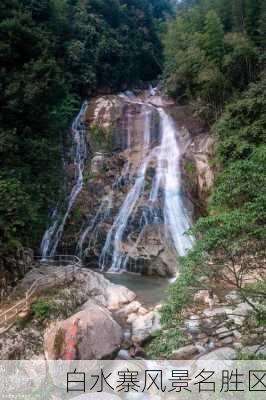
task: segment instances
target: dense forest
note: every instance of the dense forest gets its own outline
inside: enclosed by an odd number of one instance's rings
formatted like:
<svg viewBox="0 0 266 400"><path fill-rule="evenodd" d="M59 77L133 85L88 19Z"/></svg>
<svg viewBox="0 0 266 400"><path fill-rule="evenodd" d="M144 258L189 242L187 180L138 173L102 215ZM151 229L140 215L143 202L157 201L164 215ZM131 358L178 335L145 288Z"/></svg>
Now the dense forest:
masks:
<svg viewBox="0 0 266 400"><path fill-rule="evenodd" d="M176 18L170 22L164 39L165 53L164 84L169 93L181 102L189 102L193 105L195 112L205 119L216 141L216 157L213 161L216 171L216 180L208 207L208 216L200 218L192 230L198 239L192 251L181 260L181 276L171 288L168 303L164 306L163 315L165 326L164 333L152 343L150 350L154 357L164 357L170 354L180 337L180 333L176 327L182 319L187 306L193 304L193 296L200 289L205 289L204 279L208 279L214 286L218 283L235 288L244 300L251 303L256 312L259 324L265 324L265 295L266 291L265 270L266 204L266 77L265 73L266 23L266 3L262 0L184 0L179 5ZM254 271L262 277L259 284L245 285L246 280Z"/></svg>
<svg viewBox="0 0 266 400"><path fill-rule="evenodd" d="M0 149L1 168L0 173L0 249L2 255L22 246L37 247L46 224L49 207L58 196L59 184L62 172L62 149L67 147L66 140L71 120L79 108L82 100L98 92L106 92L117 91L155 79L162 71L161 58L162 49L160 36L165 18L171 14L171 8L167 0L2 0L0 6L0 76L1 80Z"/></svg>

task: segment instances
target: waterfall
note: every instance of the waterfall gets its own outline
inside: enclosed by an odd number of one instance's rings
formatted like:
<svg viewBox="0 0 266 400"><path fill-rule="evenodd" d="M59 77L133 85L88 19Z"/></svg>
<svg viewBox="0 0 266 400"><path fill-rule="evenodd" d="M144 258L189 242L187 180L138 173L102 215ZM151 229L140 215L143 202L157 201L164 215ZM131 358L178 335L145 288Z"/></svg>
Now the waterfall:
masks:
<svg viewBox="0 0 266 400"><path fill-rule="evenodd" d="M192 247L193 241L192 237L184 234L190 227L189 219L183 201L181 191L180 150L176 138L176 131L173 121L161 107L158 111L160 116L162 137L157 156L158 162L158 167L156 173L156 189L153 193L153 196L158 196L158 182L162 183L164 195L164 206L163 210L164 214L164 224L167 235L172 241L177 252L180 256L184 256L188 250Z"/></svg>
<svg viewBox="0 0 266 400"><path fill-rule="evenodd" d="M156 164L154 175L146 209L142 210L142 215L140 221L140 226L158 222L162 216L166 239L174 249L177 255L183 256L192 246L194 240L192 236L184 234L190 227L190 223L187 211L183 203L182 194L180 164L180 149L176 137L176 129L172 118L167 114L163 108L156 108L149 104L145 103L141 103L144 120L141 161L135 177L135 182L127 194L124 201L121 206L112 226L107 235L102 251L99 262L101 269L111 272L118 272L126 269L129 257L123 248L123 241L128 238L127 230L133 222L138 205L138 203L143 195L146 179L146 173L150 163ZM160 123L160 142L158 146L154 147L151 146L152 127L151 118L153 113L157 113ZM162 197L163 203L160 217L158 210L158 204ZM141 232L135 244L135 246L141 241ZM133 99L128 99L129 102L136 103Z"/></svg>
<svg viewBox="0 0 266 400"><path fill-rule="evenodd" d="M125 268L126 255L121 250L122 241L129 219L144 188L145 180L145 176L149 160L148 156L145 157L145 153L147 152L150 139L151 115L150 105L144 108L144 123L143 142L142 155L144 160L137 172L135 183L127 195L123 203L111 229L108 233L107 238L100 257L100 261L101 269L109 269L109 271L118 271L121 269ZM111 266L108 268L109 262L109 257L111 246L113 250L111 258Z"/></svg>
<svg viewBox="0 0 266 400"><path fill-rule="evenodd" d="M67 218L74 205L78 195L81 191L83 187L83 172L87 154L86 135L86 129L84 121L87 107L87 103L85 100L77 116L72 123L71 131L74 149L74 157L75 175L74 184L68 197L66 209L62 211L65 207L62 205L57 205L52 214L51 222L42 239L40 251L43 259L49 256L54 256L62 235Z"/></svg>
<svg viewBox="0 0 266 400"><path fill-rule="evenodd" d="M97 212L95 216L85 229L83 231L81 235L77 244L76 250L76 254L81 258L84 252L84 245L86 240L89 234L90 238L89 243L85 251L86 252L87 252L91 249L92 245L92 238L94 239L94 243L96 242L98 234L98 230L97 229L99 224L105 220L110 214L110 212L112 208L112 194L111 192L108 196L104 197Z"/></svg>
<svg viewBox="0 0 266 400"><path fill-rule="evenodd" d="M183 200L180 162L181 154L181 149L177 138L178 134L173 120L163 107L157 107L148 101L141 100L132 93L120 95L127 103L123 114L122 128L124 135L124 155L126 161L119 176L118 175L109 190L100 201L98 208L93 217L88 219L82 226L80 235L76 245L76 254L81 257L89 255L91 250L98 244L97 239L101 237L103 223L113 218L113 222L107 233L105 241L100 250L99 266L103 271L120 272L128 268L135 269L134 259L138 246L142 246L142 240L149 225L159 229L160 240L176 254L183 256L192 247L194 238L184 233L190 228L190 220ZM60 242L67 219L83 186L83 173L87 154L85 118L87 104L85 101L72 125L72 132L74 155L73 163L75 167L75 180L66 202L58 204L53 211L50 224L43 237L41 245L41 252L43 259L54 255ZM122 201L116 215L112 214L117 208L117 194ZM150 96L156 96L156 90L150 89Z"/></svg>

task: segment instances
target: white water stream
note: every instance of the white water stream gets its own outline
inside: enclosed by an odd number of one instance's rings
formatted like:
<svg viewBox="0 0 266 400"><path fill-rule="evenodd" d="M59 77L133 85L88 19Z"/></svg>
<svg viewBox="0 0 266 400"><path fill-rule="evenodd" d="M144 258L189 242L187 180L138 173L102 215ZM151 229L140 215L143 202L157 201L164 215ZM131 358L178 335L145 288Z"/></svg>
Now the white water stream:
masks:
<svg viewBox="0 0 266 400"><path fill-rule="evenodd" d="M174 247L177 254L183 257L192 246L194 241L193 237L184 233L191 227L187 211L183 202L181 190L180 153L180 149L176 137L177 132L172 118L167 114L163 108L156 108L151 105L146 103L142 103L142 111L144 118L142 152L140 165L137 171L134 184L127 194L118 214L115 219L113 225L109 231L100 257L100 266L102 270L108 270L108 272L119 272L127 269L128 256L123 250L123 240L126 239L128 225L136 210L140 198L143 194L146 180L146 172L151 162L156 162L155 174L150 192L148 208L149 210L149 215L144 211L141 219L145 221L144 225L150 223L152 218L154 223L159 219L156 206L158 204L160 193L163 193L163 220L165 231L165 237ZM160 123L160 144L155 148L150 147L152 133L151 131L152 127L151 118L154 112L159 113ZM135 244L136 245L141 240L141 234ZM134 102L134 100L129 99L128 101Z"/></svg>
<svg viewBox="0 0 266 400"><path fill-rule="evenodd" d="M72 136L74 147L74 155L75 177L74 184L67 200L67 208L62 213L61 211L63 207L57 206L52 213L51 222L42 239L40 251L42 259L55 255L58 245L63 233L64 227L70 212L74 205L78 195L81 191L83 187L83 173L87 154L86 135L86 130L84 122L84 118L87 107L87 102L84 102L77 116L73 122L71 129Z"/></svg>
<svg viewBox="0 0 266 400"><path fill-rule="evenodd" d="M128 232L131 224L135 218L141 200L148 194L148 198L145 209L142 202L142 209L139 224L142 230L147 224L163 223L165 240L177 254L183 256L192 247L194 238L184 233L190 228L189 216L183 201L182 194L180 160L181 154L179 143L177 139L178 133L172 119L162 107L155 107L147 101L141 101L131 96L122 95L129 104L137 104L141 106L140 117L143 122L140 126L143 132L138 132L140 138L139 163L132 171L128 160L108 195L103 198L94 218L85 225L80 235L76 249L77 254L81 257L89 251L97 238L99 224L111 215L113 203L113 196L117 184L124 179L126 175L130 175L132 184L129 189L108 233L99 260L99 266L103 271L114 272L120 272L127 269L129 257L124 248L125 241L129 241ZM63 213L56 207L53 213L50 226L44 234L41 245L41 254L44 259L55 254L63 232L65 224L79 194L83 187L83 174L87 151L84 118L87 106L85 101L72 126L72 131L75 153L74 157L75 173L75 180ZM134 140L131 127L132 115L128 112L125 132L127 148L130 152ZM153 121L154 115L159 121L159 142L155 147L152 140L154 126ZM147 171L151 165L154 170L154 174L151 185L147 192ZM138 238L131 246L135 247L141 240L141 231ZM87 248L84 243L88 243Z"/></svg>

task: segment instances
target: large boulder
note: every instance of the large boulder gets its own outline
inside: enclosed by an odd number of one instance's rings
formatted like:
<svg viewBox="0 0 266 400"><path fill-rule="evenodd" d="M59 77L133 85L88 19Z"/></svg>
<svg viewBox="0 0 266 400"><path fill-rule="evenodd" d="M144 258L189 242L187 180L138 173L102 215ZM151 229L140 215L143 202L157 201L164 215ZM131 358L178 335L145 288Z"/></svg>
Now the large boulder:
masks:
<svg viewBox="0 0 266 400"><path fill-rule="evenodd" d="M122 329L114 320L109 312L95 303L91 302L86 309L77 313L67 320L59 321L51 326L45 333L44 338L44 350L46 358L50 360L63 359L79 359L83 360L112 358L119 349L122 339Z"/></svg>
<svg viewBox="0 0 266 400"><path fill-rule="evenodd" d="M136 298L136 294L127 288L123 286L117 285L110 285L106 290L104 294L106 302L106 306L110 311L114 311L119 309L126 304L127 304L131 302Z"/></svg>
<svg viewBox="0 0 266 400"><path fill-rule="evenodd" d="M155 311L152 311L144 315L137 316L137 317L133 319L132 324L132 338L133 342L137 343L141 343L140 344L144 342L150 337L152 333L160 329L161 327L160 321L160 317L159 313Z"/></svg>

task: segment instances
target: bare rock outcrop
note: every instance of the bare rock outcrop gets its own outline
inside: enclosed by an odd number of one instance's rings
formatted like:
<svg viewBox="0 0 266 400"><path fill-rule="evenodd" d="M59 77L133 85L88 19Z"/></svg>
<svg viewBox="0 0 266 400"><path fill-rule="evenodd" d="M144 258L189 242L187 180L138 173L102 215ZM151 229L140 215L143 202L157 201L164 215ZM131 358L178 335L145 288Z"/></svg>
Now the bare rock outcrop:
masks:
<svg viewBox="0 0 266 400"><path fill-rule="evenodd" d="M98 305L91 302L86 309L74 315L69 319L57 322L47 329L44 335L44 351L46 358L50 360L63 359L78 359L86 360L111 358L119 349L122 339L122 329L112 317L108 311Z"/></svg>

